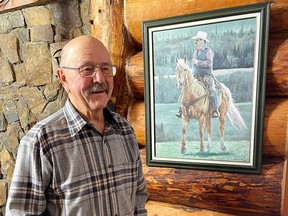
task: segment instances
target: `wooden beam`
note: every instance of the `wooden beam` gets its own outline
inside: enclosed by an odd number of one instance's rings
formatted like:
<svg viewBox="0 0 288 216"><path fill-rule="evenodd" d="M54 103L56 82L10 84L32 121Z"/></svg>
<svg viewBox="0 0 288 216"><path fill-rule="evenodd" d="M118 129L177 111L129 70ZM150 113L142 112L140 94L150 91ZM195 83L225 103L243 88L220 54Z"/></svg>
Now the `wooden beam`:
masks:
<svg viewBox="0 0 288 216"><path fill-rule="evenodd" d="M283 177L284 158L268 157L263 157L263 166L261 175L241 174L197 170L155 167L147 166L145 162L146 160L146 153L145 149L140 149L143 166L143 171L147 185L149 196L149 200L164 202L222 212L238 215L251 215L255 216L270 215L280 215L281 209L281 184Z"/></svg>
<svg viewBox="0 0 288 216"><path fill-rule="evenodd" d="M43 4L50 2L52 0L0 0L0 13L7 12L20 9L27 5L32 6Z"/></svg>
<svg viewBox="0 0 288 216"><path fill-rule="evenodd" d="M126 26L135 44L140 48L142 45L142 21L151 20L176 16L187 14L191 14L199 12L204 12L217 9L228 8L247 5L262 2L267 2L267 0L244 0L222 1L210 1L204 5L202 0L195 0L191 1L183 0L166 0L165 4L160 0L149 0L149 5L146 0L126 0L125 17L126 22ZM288 18L287 20L288 12L288 0L283 0L271 1L271 8L270 31L273 32L282 32L288 29Z"/></svg>

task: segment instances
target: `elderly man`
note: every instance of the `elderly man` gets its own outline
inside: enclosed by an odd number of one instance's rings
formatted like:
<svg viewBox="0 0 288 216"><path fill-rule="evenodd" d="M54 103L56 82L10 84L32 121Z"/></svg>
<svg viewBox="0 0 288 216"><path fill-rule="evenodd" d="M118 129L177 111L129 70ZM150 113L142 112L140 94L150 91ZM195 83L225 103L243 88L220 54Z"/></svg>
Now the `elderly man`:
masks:
<svg viewBox="0 0 288 216"><path fill-rule="evenodd" d="M70 41L62 50L60 67L57 71L59 79L68 94L69 98L64 107L54 114L36 124L20 142L17 159L6 208L6 215L50 215L54 216L63 215L75 215L79 216L90 215L104 216L141 215L148 215L144 205L147 199L147 194L138 147L135 135L129 123L121 116L109 110L106 106L112 94L113 88L113 77L117 70L111 63L110 55L104 45L98 40L90 36L81 36Z"/></svg>

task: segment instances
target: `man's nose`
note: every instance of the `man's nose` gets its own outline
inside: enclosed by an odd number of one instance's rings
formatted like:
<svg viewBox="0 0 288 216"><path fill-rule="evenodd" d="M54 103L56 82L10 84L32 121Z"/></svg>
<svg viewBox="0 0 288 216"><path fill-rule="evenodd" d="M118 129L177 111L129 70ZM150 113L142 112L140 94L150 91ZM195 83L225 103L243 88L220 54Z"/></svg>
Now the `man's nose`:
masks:
<svg viewBox="0 0 288 216"><path fill-rule="evenodd" d="M102 72L102 69L97 67L96 69L95 67L95 75L93 77L93 81L95 82L99 81L97 82L101 82L105 81L105 78Z"/></svg>

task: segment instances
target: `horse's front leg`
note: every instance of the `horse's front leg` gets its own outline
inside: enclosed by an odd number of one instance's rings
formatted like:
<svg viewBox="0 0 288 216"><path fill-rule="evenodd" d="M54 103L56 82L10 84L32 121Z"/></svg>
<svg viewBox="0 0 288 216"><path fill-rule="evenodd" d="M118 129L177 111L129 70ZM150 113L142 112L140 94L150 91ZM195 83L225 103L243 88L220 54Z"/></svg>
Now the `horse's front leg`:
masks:
<svg viewBox="0 0 288 216"><path fill-rule="evenodd" d="M182 118L182 143L181 154L187 154L186 143L186 133L189 122L189 119L184 116Z"/></svg>
<svg viewBox="0 0 288 216"><path fill-rule="evenodd" d="M204 152L204 146L203 135L205 124L205 118L203 117L202 116L199 120L199 130L200 146L200 152Z"/></svg>

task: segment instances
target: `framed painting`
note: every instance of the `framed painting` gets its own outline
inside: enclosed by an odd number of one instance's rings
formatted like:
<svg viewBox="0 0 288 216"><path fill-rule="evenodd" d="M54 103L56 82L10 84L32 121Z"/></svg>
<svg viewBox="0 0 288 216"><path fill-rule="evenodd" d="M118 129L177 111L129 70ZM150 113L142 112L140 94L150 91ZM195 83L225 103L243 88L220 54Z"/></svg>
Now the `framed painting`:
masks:
<svg viewBox="0 0 288 216"><path fill-rule="evenodd" d="M147 165L152 166L248 173L260 174L262 165L263 130L268 42L270 4L265 3L255 4L198 13L143 22L144 73L145 89L145 109Z"/></svg>

